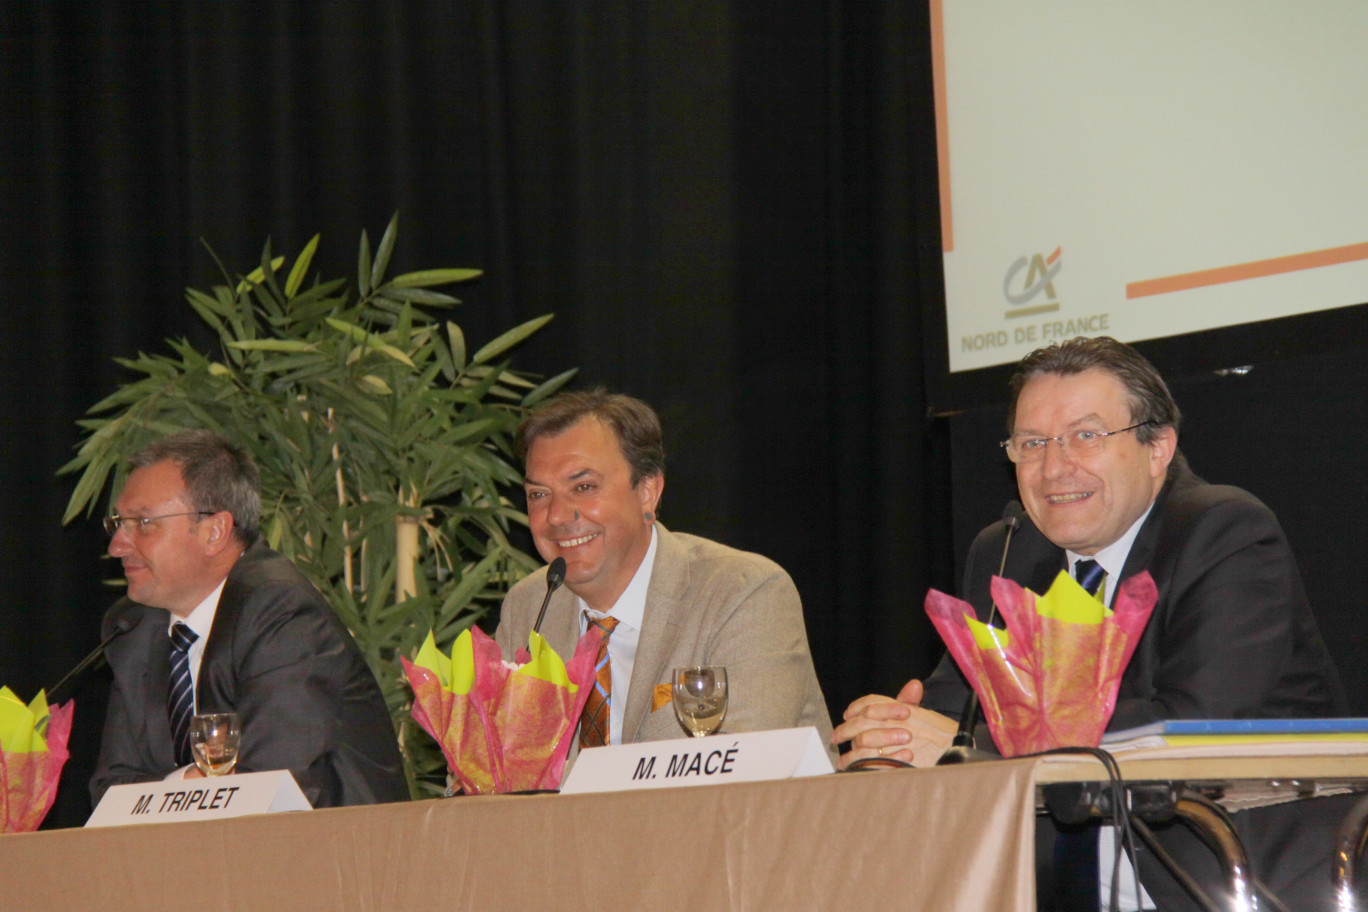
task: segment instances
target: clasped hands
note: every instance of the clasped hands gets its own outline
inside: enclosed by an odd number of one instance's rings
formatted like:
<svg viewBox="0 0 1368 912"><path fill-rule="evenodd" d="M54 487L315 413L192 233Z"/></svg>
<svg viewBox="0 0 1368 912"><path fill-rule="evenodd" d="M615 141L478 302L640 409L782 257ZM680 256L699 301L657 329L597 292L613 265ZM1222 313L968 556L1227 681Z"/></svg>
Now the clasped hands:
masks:
<svg viewBox="0 0 1368 912"><path fill-rule="evenodd" d="M914 678L903 687L895 698L878 695L868 695L855 700L843 713L844 722L833 731L831 738L833 745L850 741L851 749L840 757L839 766L844 769L857 760L873 757L891 758L918 766L933 766L951 743L958 727L954 720L935 712L921 707L923 688L922 682Z"/></svg>

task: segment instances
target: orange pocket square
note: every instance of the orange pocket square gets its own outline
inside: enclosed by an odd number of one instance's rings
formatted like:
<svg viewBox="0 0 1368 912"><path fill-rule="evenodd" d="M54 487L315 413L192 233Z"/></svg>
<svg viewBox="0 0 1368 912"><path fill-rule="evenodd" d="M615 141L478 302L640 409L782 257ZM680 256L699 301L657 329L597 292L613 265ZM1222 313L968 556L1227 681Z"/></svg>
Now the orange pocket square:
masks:
<svg viewBox="0 0 1368 912"><path fill-rule="evenodd" d="M671 705L672 701L672 685L669 683L662 683L656 685L653 690L652 711L653 712L665 706Z"/></svg>

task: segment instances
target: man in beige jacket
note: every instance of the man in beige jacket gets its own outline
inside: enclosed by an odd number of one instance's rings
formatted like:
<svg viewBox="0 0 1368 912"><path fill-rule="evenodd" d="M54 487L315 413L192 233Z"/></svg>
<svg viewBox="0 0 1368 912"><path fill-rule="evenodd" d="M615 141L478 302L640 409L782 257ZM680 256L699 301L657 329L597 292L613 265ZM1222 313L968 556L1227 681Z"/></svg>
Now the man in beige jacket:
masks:
<svg viewBox="0 0 1368 912"><path fill-rule="evenodd" d="M552 596L540 631L559 655L568 658L591 619L610 617L617 621L608 643L612 683L609 705L609 744L617 744L685 737L669 702L669 684L674 667L703 664L727 666L730 702L722 727L730 733L814 725L825 740L831 730L830 719L811 661L799 596L789 576L773 561L698 537L669 531L655 519L664 483L664 458L659 420L651 408L636 398L599 391L562 394L535 411L519 428L518 448L525 461L528 516L537 550L549 562L560 556L567 562L565 585ZM544 568L515 585L505 599L496 638L506 658L526 642L548 587Z"/></svg>

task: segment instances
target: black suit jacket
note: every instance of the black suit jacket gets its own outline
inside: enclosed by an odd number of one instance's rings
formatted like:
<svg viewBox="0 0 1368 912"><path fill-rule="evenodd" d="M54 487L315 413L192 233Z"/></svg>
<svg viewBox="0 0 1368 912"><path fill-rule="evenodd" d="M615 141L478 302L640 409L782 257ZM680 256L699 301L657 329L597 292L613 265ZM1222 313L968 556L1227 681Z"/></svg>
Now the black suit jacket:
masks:
<svg viewBox="0 0 1368 912"><path fill-rule="evenodd" d="M238 770L246 772L288 768L314 807L408 800L409 796L394 730L380 689L353 639L317 591L289 560L258 543L242 554L226 580L205 647L196 686L198 712L237 711L243 728ZM105 653L114 675L100 755L90 792L96 804L110 785L161 779L176 768L166 710L169 669L168 613L122 599L104 617L105 637L123 620L131 626L129 632L111 642Z"/></svg>
<svg viewBox="0 0 1368 912"><path fill-rule="evenodd" d="M1349 711L1339 678L1315 623L1291 549L1272 512L1256 498L1239 488L1211 485L1194 476L1179 456L1128 556L1122 579L1148 569L1158 588L1158 602L1122 679L1109 730L1121 730L1159 720L1190 718L1344 717ZM1329 887L1329 855L1334 823L1344 812L1332 798L1236 814L1255 870L1293 908L1315 908ZM1009 548L1005 576L1041 594L1066 565L1066 556L1024 516ZM1005 528L1001 521L980 533L970 550L962 592L985 621L991 602L988 587L1001 562ZM925 707L958 717L969 689L948 653L926 682ZM1166 847L1210 885L1219 882L1211 854L1185 831L1175 827L1162 836ZM1162 910L1196 908L1148 855L1141 855L1141 876ZM992 744L985 725L975 732L980 748ZM1040 871L1043 892L1048 894L1048 871ZM1051 908L1043 894L1041 909Z"/></svg>

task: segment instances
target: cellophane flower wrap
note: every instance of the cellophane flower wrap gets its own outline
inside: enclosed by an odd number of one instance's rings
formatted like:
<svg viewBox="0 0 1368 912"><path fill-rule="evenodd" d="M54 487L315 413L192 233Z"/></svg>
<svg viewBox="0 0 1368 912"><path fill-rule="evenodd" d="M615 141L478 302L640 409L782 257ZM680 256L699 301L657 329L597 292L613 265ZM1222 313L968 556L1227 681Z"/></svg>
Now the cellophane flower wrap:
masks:
<svg viewBox="0 0 1368 912"><path fill-rule="evenodd" d="M42 691L27 706L7 686L0 689L0 773L4 787L0 795L0 833L32 832L38 828L53 804L62 768L69 756L67 748L74 706L71 700L50 709Z"/></svg>
<svg viewBox="0 0 1368 912"><path fill-rule="evenodd" d="M450 658L441 654L431 632L412 662L402 660L414 696L412 717L440 744L449 769L467 795L559 788L570 746L593 680L601 633L596 627L581 637L571 660L565 663L536 631L530 634L528 650L518 650L518 663L504 663L498 645L476 627L463 632L454 643Z"/></svg>
<svg viewBox="0 0 1368 912"><path fill-rule="evenodd" d="M979 696L994 741L1003 756L1010 757L1066 746L1097 746L1114 711L1121 678L1157 601L1157 588L1147 571L1120 584L1111 610L1081 588L1067 572L1061 571L1046 594L1040 596L1009 580L994 576L990 590L1007 629L993 628L977 620L971 605L932 589L928 594L925 609L963 673Z"/></svg>

